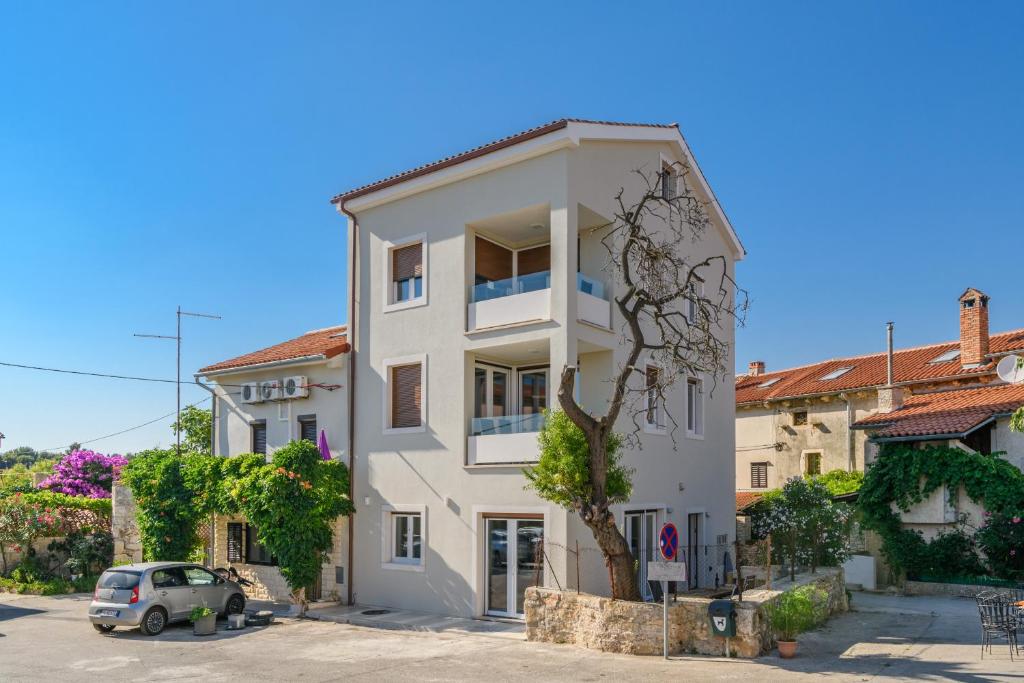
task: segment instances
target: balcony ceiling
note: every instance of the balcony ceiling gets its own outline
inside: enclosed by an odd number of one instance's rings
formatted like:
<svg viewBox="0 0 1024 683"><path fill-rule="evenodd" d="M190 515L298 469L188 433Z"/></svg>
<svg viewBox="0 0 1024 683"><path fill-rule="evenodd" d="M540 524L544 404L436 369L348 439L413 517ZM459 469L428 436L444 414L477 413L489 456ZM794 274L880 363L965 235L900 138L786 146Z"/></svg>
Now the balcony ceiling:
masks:
<svg viewBox="0 0 1024 683"><path fill-rule="evenodd" d="M549 343L547 339L535 339L521 342L492 346L482 349L476 350L474 354L477 360L483 362L488 361L502 365L510 366L533 365L543 365L549 363Z"/></svg>
<svg viewBox="0 0 1024 683"><path fill-rule="evenodd" d="M548 204L542 204L521 209L506 213L493 216L471 223L470 227L487 237L491 238L510 247L518 247L533 243L550 241L550 209Z"/></svg>

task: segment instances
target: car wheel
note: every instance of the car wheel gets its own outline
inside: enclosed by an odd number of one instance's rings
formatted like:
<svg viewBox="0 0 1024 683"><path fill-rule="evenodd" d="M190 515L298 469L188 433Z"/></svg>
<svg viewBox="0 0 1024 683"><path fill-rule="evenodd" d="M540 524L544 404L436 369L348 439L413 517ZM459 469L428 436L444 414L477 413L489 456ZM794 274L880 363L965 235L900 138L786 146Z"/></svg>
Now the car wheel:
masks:
<svg viewBox="0 0 1024 683"><path fill-rule="evenodd" d="M163 631L167 623L167 617L166 613L162 608L154 607L147 611L144 616L140 625L140 629L143 634L149 636L153 636L157 635Z"/></svg>
<svg viewBox="0 0 1024 683"><path fill-rule="evenodd" d="M225 610L226 615L236 614L240 614L244 611L245 605L245 597L237 593L232 595L227 602Z"/></svg>
<svg viewBox="0 0 1024 683"><path fill-rule="evenodd" d="M94 623L93 626L98 632L106 634L112 632L116 627L113 625Z"/></svg>

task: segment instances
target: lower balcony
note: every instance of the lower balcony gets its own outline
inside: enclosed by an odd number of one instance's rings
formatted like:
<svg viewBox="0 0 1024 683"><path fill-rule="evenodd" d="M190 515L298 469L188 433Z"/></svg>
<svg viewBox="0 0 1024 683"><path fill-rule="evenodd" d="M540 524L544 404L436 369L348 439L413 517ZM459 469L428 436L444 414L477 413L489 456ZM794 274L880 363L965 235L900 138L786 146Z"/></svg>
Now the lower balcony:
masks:
<svg viewBox="0 0 1024 683"><path fill-rule="evenodd" d="M542 413L481 418L473 418L468 439L468 460L470 465L536 463L539 458L538 433L543 425L544 417Z"/></svg>

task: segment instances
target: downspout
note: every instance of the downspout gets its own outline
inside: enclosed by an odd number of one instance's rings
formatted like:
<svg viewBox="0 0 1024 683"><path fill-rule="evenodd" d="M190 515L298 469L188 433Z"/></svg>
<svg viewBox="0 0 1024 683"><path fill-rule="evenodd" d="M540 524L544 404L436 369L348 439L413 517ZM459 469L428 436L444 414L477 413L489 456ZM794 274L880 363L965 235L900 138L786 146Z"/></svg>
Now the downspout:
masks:
<svg viewBox="0 0 1024 683"><path fill-rule="evenodd" d="M855 437L852 427L853 421L853 408L850 396L845 393L841 393L840 398L844 400L846 405L847 437L847 446L848 472L856 472L855 449L854 441Z"/></svg>
<svg viewBox="0 0 1024 683"><path fill-rule="evenodd" d="M348 495L354 511L348 515L348 545L347 560L348 570L347 593L347 604L352 606L354 594L354 525L355 489L354 448L355 444L356 362L356 330L358 316L355 309L355 292L358 281L357 272L357 256L359 249L358 223L356 216L345 207L343 199L337 205L337 210L348 217L352 226L352 237L349 258L349 293L348 332L350 349L349 354L348 419L349 485Z"/></svg>

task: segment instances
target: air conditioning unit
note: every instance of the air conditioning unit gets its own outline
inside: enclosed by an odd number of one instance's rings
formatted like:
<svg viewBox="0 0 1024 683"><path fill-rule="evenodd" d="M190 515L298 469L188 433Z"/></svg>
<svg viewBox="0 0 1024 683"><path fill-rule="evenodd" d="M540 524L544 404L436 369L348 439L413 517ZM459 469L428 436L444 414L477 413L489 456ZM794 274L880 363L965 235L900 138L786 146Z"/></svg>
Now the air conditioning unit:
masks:
<svg viewBox="0 0 1024 683"><path fill-rule="evenodd" d="M262 400L267 401L278 400L282 399L281 384L279 380L267 380L259 383L259 394Z"/></svg>
<svg viewBox="0 0 1024 683"><path fill-rule="evenodd" d="M257 403L263 400L260 395L258 384L254 382L249 383L245 383L241 385L241 403Z"/></svg>
<svg viewBox="0 0 1024 683"><path fill-rule="evenodd" d="M292 376L284 378L282 389L284 398L289 399L303 398L308 397L309 393L308 382L306 376Z"/></svg>

